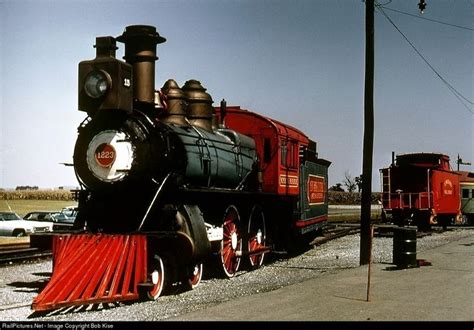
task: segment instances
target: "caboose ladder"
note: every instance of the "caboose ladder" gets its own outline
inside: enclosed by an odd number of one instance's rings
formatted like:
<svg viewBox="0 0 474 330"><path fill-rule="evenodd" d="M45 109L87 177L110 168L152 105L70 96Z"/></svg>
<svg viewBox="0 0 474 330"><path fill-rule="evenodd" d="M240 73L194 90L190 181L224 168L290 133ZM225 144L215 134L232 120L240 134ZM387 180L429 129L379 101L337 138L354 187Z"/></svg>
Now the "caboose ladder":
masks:
<svg viewBox="0 0 474 330"><path fill-rule="evenodd" d="M382 204L383 206L387 205L388 207L387 208L391 209L391 176L390 178L391 173L391 169L389 168L384 168L386 169L382 169L381 174L382 172Z"/></svg>
<svg viewBox="0 0 474 330"><path fill-rule="evenodd" d="M45 311L69 306L130 300L135 300L139 298L138 291L138 284L146 281L146 252L147 241L145 235L116 235L94 234L72 234L53 237L53 273L49 282L42 292L34 300L31 308L37 311Z"/></svg>

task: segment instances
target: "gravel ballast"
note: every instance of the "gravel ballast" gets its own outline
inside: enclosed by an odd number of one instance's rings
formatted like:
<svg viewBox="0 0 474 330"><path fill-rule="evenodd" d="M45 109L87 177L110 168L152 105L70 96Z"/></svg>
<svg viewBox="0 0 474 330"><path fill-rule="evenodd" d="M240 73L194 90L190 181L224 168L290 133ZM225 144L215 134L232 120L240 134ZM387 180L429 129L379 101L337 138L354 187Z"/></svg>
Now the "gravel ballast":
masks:
<svg viewBox="0 0 474 330"><path fill-rule="evenodd" d="M129 304L116 303L77 307L51 312L45 315L31 315L30 303L44 285L51 273L51 260L43 260L21 264L4 265L0 269L0 319L4 321L126 321L159 321L201 309L239 297L262 293L321 276L327 276L345 269L359 267L359 258L360 236L356 234L335 239L319 246L314 247L305 253L289 259L273 256L272 260L259 269L251 271L240 271L234 278L228 279L211 278L203 280L196 289L178 294L160 297L157 301L137 302ZM428 250L474 234L472 230L455 229L418 238L417 243L418 256ZM391 264L392 260L393 238L376 237L373 242L373 262Z"/></svg>

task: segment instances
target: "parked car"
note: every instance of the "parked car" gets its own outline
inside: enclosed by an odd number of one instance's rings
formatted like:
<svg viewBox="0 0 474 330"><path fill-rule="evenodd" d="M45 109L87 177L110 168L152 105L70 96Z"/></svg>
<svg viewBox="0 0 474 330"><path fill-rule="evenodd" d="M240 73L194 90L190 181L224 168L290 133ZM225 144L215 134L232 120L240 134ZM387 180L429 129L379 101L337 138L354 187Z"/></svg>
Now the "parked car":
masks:
<svg viewBox="0 0 474 330"><path fill-rule="evenodd" d="M56 212L50 215L50 216L54 223L65 222L74 221L75 217L70 217L65 214L61 212Z"/></svg>
<svg viewBox="0 0 474 330"><path fill-rule="evenodd" d="M64 207L61 211L61 213L65 215L70 218L74 218L75 219L78 209L78 207L76 206L67 206L69 207Z"/></svg>
<svg viewBox="0 0 474 330"><path fill-rule="evenodd" d="M28 235L32 233L39 232L48 232L52 231L52 224L50 224L38 221L28 220L28 221L23 219L17 214L13 212L0 212L0 236L23 236Z"/></svg>
<svg viewBox="0 0 474 330"><path fill-rule="evenodd" d="M72 229L74 224L75 218L76 217L69 217L65 219L64 220L53 223L53 231L67 231Z"/></svg>
<svg viewBox="0 0 474 330"><path fill-rule="evenodd" d="M28 221L31 220L39 221L48 223L50 226L52 231L65 230L71 229L74 223L75 217L75 213L74 209L64 208L61 212L45 211L39 211L31 212L25 215L24 219Z"/></svg>
<svg viewBox="0 0 474 330"><path fill-rule="evenodd" d="M61 212L55 211L34 211L36 212L31 212L26 214L24 217L25 220L30 220L37 221L54 223L55 222L65 221L69 220L69 217Z"/></svg>
<svg viewBox="0 0 474 330"><path fill-rule="evenodd" d="M74 225L74 223L78 209L77 206L69 206L63 208L60 213L60 216L58 217L58 221L53 224L53 231L67 231L72 229Z"/></svg>
<svg viewBox="0 0 474 330"><path fill-rule="evenodd" d="M57 220L58 222L58 216L60 213L56 211L36 211L28 213L22 218L27 221L32 221L41 222L48 226L49 227L49 231L53 231L53 225Z"/></svg>

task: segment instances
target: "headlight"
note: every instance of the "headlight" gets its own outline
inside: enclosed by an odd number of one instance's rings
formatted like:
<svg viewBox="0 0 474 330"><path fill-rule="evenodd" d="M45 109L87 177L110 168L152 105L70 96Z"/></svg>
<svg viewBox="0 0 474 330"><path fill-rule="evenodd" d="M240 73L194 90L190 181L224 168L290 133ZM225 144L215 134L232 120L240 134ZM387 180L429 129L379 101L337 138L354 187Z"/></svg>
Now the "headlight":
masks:
<svg viewBox="0 0 474 330"><path fill-rule="evenodd" d="M98 71L93 71L88 74L85 79L84 88L86 94L92 98L96 99L101 97L105 95L108 90L110 89L112 81L108 73L102 70Z"/></svg>

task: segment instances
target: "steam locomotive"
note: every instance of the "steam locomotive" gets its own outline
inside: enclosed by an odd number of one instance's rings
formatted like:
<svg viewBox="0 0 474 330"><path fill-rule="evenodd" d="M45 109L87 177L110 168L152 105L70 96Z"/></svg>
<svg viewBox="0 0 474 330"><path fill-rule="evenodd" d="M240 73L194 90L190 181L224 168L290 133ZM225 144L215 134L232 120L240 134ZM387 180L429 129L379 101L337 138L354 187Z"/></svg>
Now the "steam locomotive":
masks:
<svg viewBox="0 0 474 330"><path fill-rule="evenodd" d="M316 143L296 128L236 106L228 106L223 99L218 107L213 107L213 99L198 80L188 80L181 89L173 79L167 80L159 91L154 90L156 45L167 41L151 26L135 25L127 27L120 37L96 37L96 59L79 62L78 98L79 110L87 113L86 119L80 124L73 157L75 173L81 186L78 196L78 209L74 232L52 235L53 261L53 274L47 286L34 300L32 308L39 311L73 305L138 299L142 297L157 299L166 289L178 285L194 289L199 283L206 265L215 264L225 277L233 277L244 263L251 268L262 266L266 254L274 250L296 251L315 237L321 230L327 218L327 184L329 161L318 157ZM116 58L117 41L125 44L125 62Z"/></svg>

